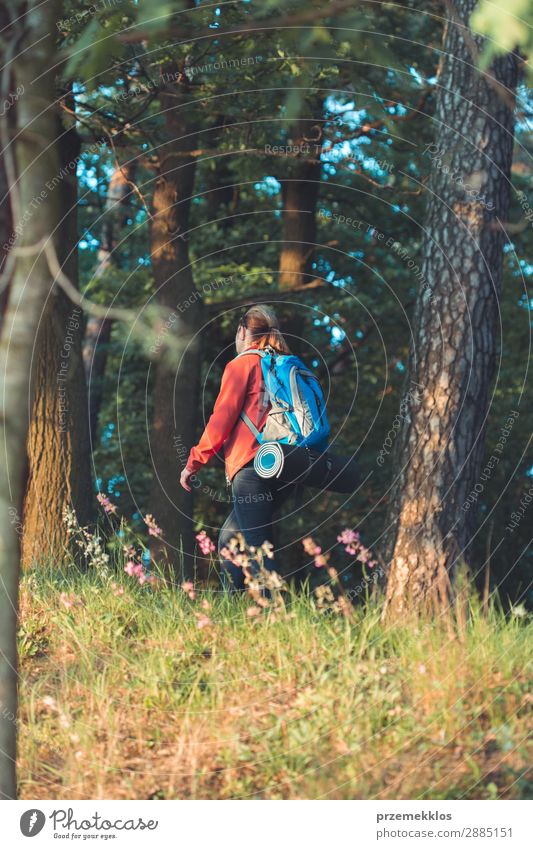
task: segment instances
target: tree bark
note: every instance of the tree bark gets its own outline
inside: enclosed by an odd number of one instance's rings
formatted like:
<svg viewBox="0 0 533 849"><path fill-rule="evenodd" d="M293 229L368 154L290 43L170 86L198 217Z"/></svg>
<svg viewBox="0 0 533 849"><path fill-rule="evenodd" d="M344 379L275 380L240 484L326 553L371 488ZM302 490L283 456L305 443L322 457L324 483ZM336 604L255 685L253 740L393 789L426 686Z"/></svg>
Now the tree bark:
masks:
<svg viewBox="0 0 533 849"><path fill-rule="evenodd" d="M0 275L4 270L6 261L10 248L10 242L13 232L13 225L9 195L9 188L4 156L0 154ZM0 333L7 305L9 286L5 285L0 291ZM9 23L9 14L5 3L0 3L0 31L7 30ZM3 117L4 125L8 133L11 134L14 122L15 111L12 107ZM10 90L15 92L16 88L10 79ZM2 66L5 65L6 57L2 53Z"/></svg>
<svg viewBox="0 0 533 849"><path fill-rule="evenodd" d="M171 311L172 319L167 329L179 342L179 351L170 359L162 344L160 358L156 366L152 439L152 457L154 476L150 502L151 511L163 530L163 540L154 542L155 553L164 557L172 578L191 574L194 546L192 515L193 505L192 496L180 487L179 478L195 436L201 356L198 332L201 323L202 305L200 294L196 292L189 260L188 239L189 213L196 166L195 158L183 154L194 149L196 144L194 117L187 107L188 89L186 80L177 84L172 94L162 93L160 97L166 126L166 139L160 148L160 165L153 198L153 218L151 230L151 254L158 302ZM177 79L180 71L176 66L169 66L170 79Z"/></svg>
<svg viewBox="0 0 533 849"><path fill-rule="evenodd" d="M320 185L321 171L320 157L322 149L322 131L320 126L302 118L296 122L288 145L301 150L302 158L315 161L300 161L296 158L288 158L286 164L287 177L281 180L283 208L282 215L282 245L279 262L279 290L283 292L294 290L305 290L305 286L311 284L313 279L312 268L316 239L316 210ZM303 354L302 325L301 310L292 306L281 309L281 317L284 334L291 349L296 354ZM315 104L320 115L322 110L322 101Z"/></svg>
<svg viewBox="0 0 533 849"><path fill-rule="evenodd" d="M56 145L50 140L55 138L56 120L52 105L55 98L54 83L55 57L50 55L50 33L54 32L57 15L55 2L41 4L32 0L23 7L18 4L12 10L13 20L23 15L24 35L17 24L8 32L10 38L19 37L18 54L13 63L15 84L24 86L24 95L16 104L17 140L5 154L16 158L18 204L14 208L13 221L24 225L15 247L17 254L0 341L1 408L0 429L0 581L0 798L16 798L16 768L17 662L16 641L20 547L17 529L22 506L26 468L26 441L28 430L28 396L30 389L30 371L36 335L47 296L54 284L43 250L30 249L42 239L48 238L58 222L58 192L46 192L46 182L59 172L60 164ZM24 255L18 252L19 248L26 248Z"/></svg>
<svg viewBox="0 0 533 849"><path fill-rule="evenodd" d="M233 184L235 180L229 158L225 156L220 156L213 159L205 175L206 185L205 197L207 204L206 214L208 222L223 219L218 222L218 226L225 231L231 228L234 220L234 213L237 206L240 186ZM220 149L220 144L224 122L224 117L221 113L214 118L212 129L206 134L206 147L214 152Z"/></svg>
<svg viewBox="0 0 533 849"><path fill-rule="evenodd" d="M425 152L431 159L430 197L425 225L422 270L428 284L421 286L415 307L413 337L404 396L405 407L395 448L395 478L387 521L384 557L389 566L385 613L393 614L429 606L441 610L449 604L453 576L462 560L468 565L469 547L474 525L474 509L464 509L468 496L479 481L484 445L489 390L495 363L495 328L500 292L504 231L498 222L507 220L513 141L513 113L492 82L476 70L471 53L472 35L466 27L476 0L458 0L453 20L447 20L435 116L438 142ZM517 80L517 57L506 54L495 61L490 73L514 96Z"/></svg>
<svg viewBox="0 0 533 849"><path fill-rule="evenodd" d="M5 271L5 263L9 253L9 241L13 232L13 226L10 205L8 199L8 184L3 157L4 156L0 156L0 275ZM7 306L9 286L7 285L0 290L0 333L2 326Z"/></svg>
<svg viewBox="0 0 533 849"><path fill-rule="evenodd" d="M282 222L282 245L279 267L279 289L295 288L310 282L312 278L312 266L316 236L316 211L321 175L320 157L322 148L320 126L311 126L311 121L298 121L289 144L302 149L301 156L308 160L314 158L315 162L301 161L288 159L289 176L281 181L283 205Z"/></svg>
<svg viewBox="0 0 533 849"><path fill-rule="evenodd" d="M81 525L86 525L91 517L92 493L87 388L81 350L83 321L81 309L73 304L63 290L55 288L47 301L37 337L33 384L34 394L28 444L28 478L23 510L22 565L26 567L48 557L60 562L69 548L63 514L64 507L69 507L74 510ZM49 191L57 195L61 219L54 241L61 266L72 282L77 286L77 191L76 164L81 145L74 126L65 132L58 114L56 131L62 177L58 183L52 178Z"/></svg>
<svg viewBox="0 0 533 849"><path fill-rule="evenodd" d="M90 316L87 322L83 343L83 356L86 378L89 389L89 420L91 444L96 440L98 421L103 395L103 384L112 327L112 319ZM97 267L93 278L99 279L111 265L117 263L117 234L120 217L124 215L124 205L131 192L129 181L131 177L132 166L126 165L115 169L109 182L101 231L101 238L97 258Z"/></svg>

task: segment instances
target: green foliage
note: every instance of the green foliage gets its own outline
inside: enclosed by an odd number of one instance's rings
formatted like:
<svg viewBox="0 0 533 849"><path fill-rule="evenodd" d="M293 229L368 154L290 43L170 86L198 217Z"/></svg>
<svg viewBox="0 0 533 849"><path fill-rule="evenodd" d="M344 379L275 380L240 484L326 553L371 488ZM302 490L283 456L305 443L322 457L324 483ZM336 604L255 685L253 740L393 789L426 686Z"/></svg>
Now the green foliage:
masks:
<svg viewBox="0 0 533 849"><path fill-rule="evenodd" d="M122 6L100 11L92 20L71 18L77 9L66 6L69 28L60 32L62 47L73 56L67 73L77 75L74 99L85 150L80 178L80 229L88 245L79 254L82 285L93 300L130 306L145 317L153 300L149 239L151 198L166 134L161 95L168 96L198 133L195 149L196 173L188 239L196 292L205 304L203 390L198 430L212 409L224 364L231 355L235 321L248 297L276 300L282 232L282 181L297 175L302 157L271 153L272 146L288 145L299 133L295 118L302 119L306 138L320 137L323 149L313 275L324 284L278 308L284 327L298 326L301 353L330 385L328 406L337 451L357 452L365 485L349 500L333 495L310 501L282 524L284 541L298 540L330 515L321 532L330 543L341 525L360 527L371 548L382 534L392 471L390 455L379 465L380 451L400 410L416 292L427 197L424 189L431 162L423 152L433 140L434 87L442 33L441 20L420 12L419 3L354 4L334 17L327 14L328 3L288 2L234 4L185 10L183 4ZM112 330L94 468L104 490L118 493L124 515L149 510L151 393L155 362L149 358L151 337L139 340L118 323ZM504 346L490 411L487 453L520 393L530 328L527 267L510 250L505 256L505 282L501 304ZM492 510L495 546L530 479L531 454L525 451L532 418L524 395L513 441L480 498L481 519ZM95 280L107 185L116 163L136 163L135 183L120 230L116 266ZM526 520L495 551L491 561L493 588L504 579L504 596L519 597L529 583L531 553ZM229 510L221 462L204 471L207 489L196 497L195 525L218 528ZM518 126L513 186L527 193L532 139L525 124ZM524 206L514 191L510 220L519 226L512 243L518 257L532 255L532 226L523 226ZM296 26L267 26L268 20L307 14L316 10L315 19ZM301 574L301 550L297 544L286 553L285 572ZM486 534L482 531L473 544L478 569L486 561ZM491 4L490 20L500 20L492 13L522 15L511 5ZM488 25L488 4L481 3L475 26ZM103 44L110 52L100 70L98 52ZM115 140L93 152L94 140Z"/></svg>
<svg viewBox="0 0 533 849"><path fill-rule="evenodd" d="M531 60L533 56L533 0L481 0L471 17L471 25L474 31L486 36L488 40L483 52L481 66L486 69L496 54L520 49L530 61L526 68L531 77Z"/></svg>

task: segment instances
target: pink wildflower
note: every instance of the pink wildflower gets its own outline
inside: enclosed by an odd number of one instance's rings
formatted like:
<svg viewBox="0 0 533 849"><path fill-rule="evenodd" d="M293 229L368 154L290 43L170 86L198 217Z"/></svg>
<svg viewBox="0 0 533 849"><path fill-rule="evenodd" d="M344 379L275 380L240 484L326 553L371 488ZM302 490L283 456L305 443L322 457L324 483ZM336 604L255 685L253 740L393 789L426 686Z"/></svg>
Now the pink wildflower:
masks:
<svg viewBox="0 0 533 849"><path fill-rule="evenodd" d="M210 610L211 606L211 605L207 599L203 599L201 603L201 607L205 610Z"/></svg>
<svg viewBox="0 0 533 849"><path fill-rule="evenodd" d="M129 576L134 577L140 577L144 571L142 565L138 564L133 561L129 561L124 568L124 570Z"/></svg>
<svg viewBox="0 0 533 849"><path fill-rule="evenodd" d="M316 568L321 568L327 565L327 560L329 559L329 555L323 555L321 546L317 545L311 537L307 537L302 540L302 542L305 552L314 558L314 564Z"/></svg>
<svg viewBox="0 0 533 849"><path fill-rule="evenodd" d="M364 546L361 541L359 532L346 528L341 534L337 536L337 541L341 543L345 546L345 551L349 554L356 557L358 561L372 568L376 565L376 561L371 559L372 555L371 551Z"/></svg>
<svg viewBox="0 0 533 849"><path fill-rule="evenodd" d="M273 544L267 541L265 541L261 547L265 556L269 558L269 559L273 559L274 557L274 549Z"/></svg>
<svg viewBox="0 0 533 849"><path fill-rule="evenodd" d="M232 548L226 546L221 549L221 554L224 559L229 559L234 565L241 566L242 564L242 557L237 551Z"/></svg>
<svg viewBox="0 0 533 849"><path fill-rule="evenodd" d="M193 583L190 581L184 581L181 586L182 590L186 593L191 600L193 600L196 598L196 594Z"/></svg>
<svg viewBox="0 0 533 849"><path fill-rule="evenodd" d="M261 612L261 608L257 606L252 606L248 608L247 609L246 613L248 617L252 618L258 616Z"/></svg>
<svg viewBox="0 0 533 849"><path fill-rule="evenodd" d="M60 602L65 608L70 609L75 605L77 600L75 595L73 593L69 594L62 592L60 595Z"/></svg>
<svg viewBox="0 0 533 849"><path fill-rule="evenodd" d="M148 529L148 533L153 536L160 537L162 534L162 530L157 525L152 514L148 514L144 517L144 521Z"/></svg>
<svg viewBox="0 0 533 849"><path fill-rule="evenodd" d="M107 496L102 493L97 493L97 499L99 503L107 514L115 514L117 511L117 506L112 503Z"/></svg>
<svg viewBox="0 0 533 849"><path fill-rule="evenodd" d="M205 530L203 530L196 535L196 539L198 542L199 547L202 553L207 556L216 550L216 546L207 534Z"/></svg>
<svg viewBox="0 0 533 849"><path fill-rule="evenodd" d="M302 544L306 553L313 556L320 554L322 550L321 547L316 545L312 537L307 537L302 540Z"/></svg>
<svg viewBox="0 0 533 849"><path fill-rule="evenodd" d="M344 545L347 553L351 555L356 555L361 544L360 541L360 533L346 527L337 537L337 541Z"/></svg>
<svg viewBox="0 0 533 849"><path fill-rule="evenodd" d="M204 628L209 627L213 624L211 620L208 616L204 614L199 614L197 620L197 626L200 630Z"/></svg>
<svg viewBox="0 0 533 849"><path fill-rule="evenodd" d="M123 595L125 591L123 587L118 585L114 582L112 582L111 585L113 592L114 595L117 596Z"/></svg>
<svg viewBox="0 0 533 849"><path fill-rule="evenodd" d="M371 554L369 550L363 546L361 546L360 550L357 556L357 560L358 560L363 563L367 563L371 556Z"/></svg>

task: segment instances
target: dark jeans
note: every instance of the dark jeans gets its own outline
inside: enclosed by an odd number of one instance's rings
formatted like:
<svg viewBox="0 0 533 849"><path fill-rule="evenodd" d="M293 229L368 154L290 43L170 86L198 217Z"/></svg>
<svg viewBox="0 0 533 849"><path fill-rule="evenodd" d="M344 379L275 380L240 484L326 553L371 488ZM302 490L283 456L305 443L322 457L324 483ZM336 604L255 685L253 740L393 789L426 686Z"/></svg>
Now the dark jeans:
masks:
<svg viewBox="0 0 533 849"><path fill-rule="evenodd" d="M222 568L222 584L228 589L244 590L245 586L243 570L223 557L220 552L240 530L248 546L260 547L265 541L273 543L273 514L286 500L293 491L295 487L285 485L274 479L265 480L255 472L252 461L237 472L232 481L232 497L233 509L220 530L218 542L218 547ZM275 559L265 558L264 564L270 571L279 569ZM252 571L257 565L253 561L250 565Z"/></svg>

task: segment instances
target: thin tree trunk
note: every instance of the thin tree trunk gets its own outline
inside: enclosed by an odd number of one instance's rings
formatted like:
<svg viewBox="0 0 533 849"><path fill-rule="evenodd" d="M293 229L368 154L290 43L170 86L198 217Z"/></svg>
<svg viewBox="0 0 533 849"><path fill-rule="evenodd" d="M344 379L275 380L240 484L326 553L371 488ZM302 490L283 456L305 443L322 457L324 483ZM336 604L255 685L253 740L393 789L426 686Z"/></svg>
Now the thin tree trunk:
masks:
<svg viewBox="0 0 533 849"><path fill-rule="evenodd" d="M316 238L316 210L321 178L321 127L310 120L299 119L296 123L289 143L293 148L300 149L302 158L313 162L289 158L285 164L286 177L281 181L283 206L282 219L282 245L279 262L279 287L280 291L305 290L305 286L311 284L314 276L312 270ZM291 350L296 354L303 354L305 350L301 309L293 304L288 307L280 309L283 331ZM322 101L315 101L317 116L322 114ZM304 556L300 550L297 555L300 559Z"/></svg>
<svg viewBox="0 0 533 849"><path fill-rule="evenodd" d="M407 376L410 402L397 440L395 461L396 483L391 498L384 555L390 566L385 611L397 613L431 604L442 610L448 603L452 578L461 559L468 563L469 545L474 525L474 509L465 508L469 494L480 479L489 393L495 358L494 332L500 293L504 233L498 222L507 220L513 140L513 113L492 84L474 68L466 25L476 0L460 0L455 6L459 21L447 22L435 117L438 143L426 151L432 160L423 254L423 272L429 284L419 290L414 318L414 339ZM517 79L517 57L508 54L494 61L492 72L514 97Z"/></svg>
<svg viewBox="0 0 533 849"><path fill-rule="evenodd" d="M283 208L282 215L282 244L279 261L279 287L280 291L301 290L305 293L305 286L311 283L314 277L312 270L316 239L316 211L320 186L322 167L320 163L322 148L322 135L321 124L313 124L313 120L300 120L295 123L289 143L293 147L300 148L302 159L315 161L300 161L296 158L289 157L285 164L286 177L281 180ZM300 307L291 304L285 308L281 303L278 310L284 335L293 353L302 355L306 354L305 331L305 317ZM304 577L304 554L301 545L290 545L285 553L286 571L297 581ZM313 103L313 113L310 117L315 120L322 116L323 102L317 99Z"/></svg>
<svg viewBox="0 0 533 849"><path fill-rule="evenodd" d="M218 220L218 226L225 231L231 227L234 219L233 214L236 210L239 194L239 185L233 185L235 180L228 156L220 156L212 160L211 167L205 175L206 187L205 198L207 203L206 216L208 221ZM214 119L212 128L206 136L206 147L214 153L220 149L220 143L223 136L222 129L224 125L224 115L218 114Z"/></svg>
<svg viewBox="0 0 533 849"><path fill-rule="evenodd" d="M195 436L201 356L198 332L202 311L201 297L195 290L192 272L189 263L188 239L189 213L196 166L194 158L182 154L195 148L196 138L190 111L184 107L188 98L187 84L182 82L171 94L161 93L161 104L166 123L166 141L160 148L160 166L153 197L153 218L151 232L151 254L158 302L172 311L173 319L167 330L180 341L180 352L169 361L163 350L157 364L154 392L154 414L151 445L154 476L149 508L164 531L164 541L154 543L155 555L165 555L171 575L180 577L191 572L194 548L192 513L192 496L179 486L179 478ZM172 65L169 70L175 80L179 69Z"/></svg>
<svg viewBox="0 0 533 849"><path fill-rule="evenodd" d="M48 237L58 223L58 192L46 192L46 182L59 172L60 164L56 145L49 141L55 138L56 118L52 106L54 99L54 59L50 49L50 34L54 32L58 14L54 2L41 3L31 0L24 6L24 35L18 46L18 57L13 64L16 83L24 86L24 95L16 104L17 141L6 154L14 149L18 179L17 188L18 202L13 215L14 221L24 224L17 248L27 248L25 255L18 254L10 290L0 343L1 404L0 437L2 452L0 461L0 706L0 798L16 798L16 768L17 662L16 639L20 550L17 523L22 507L26 468L26 443L29 420L28 409L29 377L36 335L47 295L54 283L43 253L31 250L31 246ZM14 18L23 13L23 7L18 4L12 13ZM16 32L8 31L11 38L21 35L17 25Z"/></svg>
<svg viewBox="0 0 533 849"><path fill-rule="evenodd" d="M283 242L280 254L279 273L279 289L291 289L309 283L312 278L312 266L316 236L316 209L321 176L321 165L319 161L322 148L320 139L321 129L319 125L312 126L312 122L302 120L297 123L291 139L291 145L302 150L301 155L303 159L317 161L309 162L290 158L287 162L287 169L289 176L282 180L283 211L282 216L282 236Z"/></svg>
<svg viewBox="0 0 533 849"><path fill-rule="evenodd" d="M103 397L103 384L113 321L107 318L89 316L87 323L83 343L83 357L87 382L89 387L89 416L91 444L95 442L99 415ZM99 279L111 265L117 263L117 239L119 219L124 215L124 205L131 192L129 181L132 167L125 165L115 169L109 182L101 231L101 238L97 258L97 267L93 278Z"/></svg>
<svg viewBox="0 0 533 849"><path fill-rule="evenodd" d="M0 274L4 271L5 263L9 252L13 230L13 225L9 195L9 189L4 157L0 154ZM4 286L0 291L0 333L7 305L9 286ZM6 31L9 24L9 15L6 6L3 2L0 6L0 32ZM11 108L3 117L4 125L11 135L15 115L15 109ZM1 66L5 65L6 57L0 53L2 57ZM9 86L11 91L15 91L16 87L12 85L12 78Z"/></svg>
<svg viewBox="0 0 533 849"><path fill-rule="evenodd" d="M61 563L67 550L68 540L63 515L64 508L69 507L75 511L80 524L85 525L90 521L92 498L91 470L86 383L81 351L81 338L83 330L82 310L74 305L63 291L55 288L48 299L40 326L36 347L33 408L28 443L28 478L23 511L22 566L49 558ZM56 127L62 179L51 191L56 193L60 207L61 222L54 238L60 264L71 281L77 284L77 194L76 163L80 150L80 140L74 127L65 132L58 114Z"/></svg>
<svg viewBox="0 0 533 849"><path fill-rule="evenodd" d="M13 232L13 228L10 204L8 200L8 184L3 157L0 156L0 275L4 270L5 264L9 251L9 241ZM9 287L5 286L0 292L0 333L7 305Z"/></svg>
<svg viewBox="0 0 533 849"><path fill-rule="evenodd" d="M283 181L282 186L283 208L283 243L280 255L279 276L279 288L283 290L295 288L310 282L312 278L312 266L316 236L316 211L320 174L320 167L313 164L302 163L295 170L295 176Z"/></svg>

